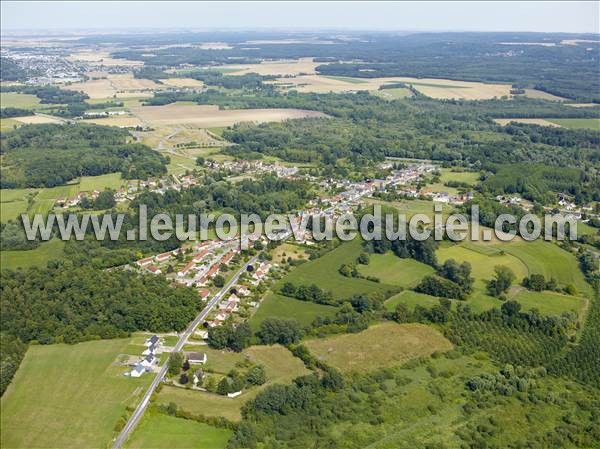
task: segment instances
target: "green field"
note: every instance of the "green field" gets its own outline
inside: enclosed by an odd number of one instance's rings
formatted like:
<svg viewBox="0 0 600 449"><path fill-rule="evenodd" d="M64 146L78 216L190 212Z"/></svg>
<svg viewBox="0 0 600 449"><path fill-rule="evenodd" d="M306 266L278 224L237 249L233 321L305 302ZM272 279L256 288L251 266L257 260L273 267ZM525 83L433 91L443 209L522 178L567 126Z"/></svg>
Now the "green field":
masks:
<svg viewBox="0 0 600 449"><path fill-rule="evenodd" d="M346 277L340 274L338 270L342 264L353 263L362 251L362 241L358 238L350 242L344 243L332 251L313 261L302 264L293 270L279 282L281 286L284 282L291 282L296 285L307 285L316 284L321 288L331 291L336 299L346 299L357 294L368 294L376 292L385 293L390 290L394 290L394 287L383 283L376 283L368 280Z"/></svg>
<svg viewBox="0 0 600 449"><path fill-rule="evenodd" d="M25 109L31 109L40 104L39 99L35 95L19 93L11 92L0 92L0 103L2 104L2 108L7 108L9 107Z"/></svg>
<svg viewBox="0 0 600 449"><path fill-rule="evenodd" d="M523 290L516 294L515 298L522 306L524 310L530 310L534 308L538 309L542 314L553 315L559 315L565 312L570 311L575 312L577 315L581 315L585 306L586 299L580 297L576 297L548 291L538 292Z"/></svg>
<svg viewBox="0 0 600 449"><path fill-rule="evenodd" d="M321 360L344 372L356 371L361 372L373 371L381 368L399 365L415 357L426 356L436 351L445 351L452 348L452 344L436 330L432 327L414 323L410 324L399 324L388 322L371 326L366 330L356 334L344 334L321 339L309 340L304 343L310 351Z"/></svg>
<svg viewBox="0 0 600 449"><path fill-rule="evenodd" d="M429 295L423 294L409 290L405 290L392 297L385 301L384 305L387 310L391 311L395 310L398 304L404 303L409 309L413 309L417 304L427 308L430 308L435 305L439 304L439 299Z"/></svg>
<svg viewBox="0 0 600 449"><path fill-rule="evenodd" d="M216 394L168 386L164 386L157 396L158 403L167 404L173 401L182 409L190 413L208 416L222 416L233 421L239 421L241 417L240 411L243 404L252 399L264 388L275 383L283 384L288 383L296 377L308 374L309 372L301 361L293 356L286 348L278 345L272 346L251 346L239 354L230 353L240 362L246 357L255 363L264 365L267 373L267 383L244 392L236 398L230 398ZM220 368L224 374L236 365L231 359L225 362L213 360ZM211 361L211 355L207 352L208 360L207 369Z"/></svg>
<svg viewBox="0 0 600 449"><path fill-rule="evenodd" d="M21 126L23 124L22 123L16 120L9 118L0 118L0 132L6 132L11 131L17 127Z"/></svg>
<svg viewBox="0 0 600 449"><path fill-rule="evenodd" d="M125 445L129 449L186 449L191 448L214 449L224 449L227 443L232 434L231 430L212 427L204 423L166 415L151 409L145 413L141 422Z"/></svg>
<svg viewBox="0 0 600 449"><path fill-rule="evenodd" d="M42 243L38 247L32 250L20 251L0 251L0 264L3 269L7 269L26 268L36 266L41 267L46 265L49 260L56 259L62 257L65 242L59 239L55 238Z"/></svg>
<svg viewBox="0 0 600 449"><path fill-rule="evenodd" d="M427 215L433 219L434 213L435 202L424 200L404 200L389 202L378 200L369 200L366 201L370 204L378 204L385 207L389 207L396 209L396 213L406 215L406 219L408 220L416 214L423 214ZM454 211L453 207L444 203L437 203L442 205L442 210L441 214L444 220Z"/></svg>
<svg viewBox="0 0 600 449"><path fill-rule="evenodd" d="M31 207L28 212L30 217L32 217L36 214L40 214L44 216L48 214L52 209L54 205L55 201L54 199L44 199L40 200L36 200Z"/></svg>
<svg viewBox="0 0 600 449"><path fill-rule="evenodd" d="M125 367L116 364L119 354L123 354L130 345L131 339L93 341L72 345L59 344L30 347L11 384L1 399L2 412L1 417L2 434L1 445L5 448L30 448L35 447L58 448L103 448L107 446L114 434L115 425L125 413L127 406L134 405L153 377L146 375L137 379L124 377ZM141 354L141 346L137 347Z"/></svg>
<svg viewBox="0 0 600 449"><path fill-rule="evenodd" d="M443 168L441 171L440 181L443 183L450 181L454 181L467 183L472 185L478 182L480 174L478 172L460 171L452 171L451 169Z"/></svg>
<svg viewBox="0 0 600 449"><path fill-rule="evenodd" d="M26 188L28 189L0 189L0 202L4 203L18 200L22 200L26 199L29 194L33 194L37 193L37 189L32 189Z"/></svg>
<svg viewBox="0 0 600 449"><path fill-rule="evenodd" d="M318 316L322 317L335 315L337 308L305 301L298 300L273 293L269 293L262 301L258 309L250 320L251 327L256 330L264 319L269 317L296 318L301 325L310 325L314 319Z"/></svg>
<svg viewBox="0 0 600 449"><path fill-rule="evenodd" d="M104 190L108 188L115 190L119 189L123 185L124 181L122 178L120 173L111 173L97 176L84 176L80 178L79 191L83 192L96 190L100 191Z"/></svg>
<svg viewBox="0 0 600 449"><path fill-rule="evenodd" d="M18 201L5 202L1 203L0 210L0 222L4 223L10 220L13 220L17 218L23 213L27 212L28 205L27 201L22 200Z"/></svg>
<svg viewBox="0 0 600 449"><path fill-rule="evenodd" d="M414 287L425 276L434 272L434 269L430 266L414 260L415 259L404 259L400 258L391 252L384 254L370 254L370 263L367 265L357 265L360 273L366 276L373 276L379 278L383 283L400 286L406 288Z"/></svg>
<svg viewBox="0 0 600 449"><path fill-rule="evenodd" d="M558 119L550 118L545 120L559 125L566 128L573 129L589 129L593 130L600 131L600 119L596 118L580 119Z"/></svg>
<svg viewBox="0 0 600 449"><path fill-rule="evenodd" d="M66 198L75 196L79 190L79 184L75 183L71 184L49 188L42 188L36 197L36 200L49 199Z"/></svg>

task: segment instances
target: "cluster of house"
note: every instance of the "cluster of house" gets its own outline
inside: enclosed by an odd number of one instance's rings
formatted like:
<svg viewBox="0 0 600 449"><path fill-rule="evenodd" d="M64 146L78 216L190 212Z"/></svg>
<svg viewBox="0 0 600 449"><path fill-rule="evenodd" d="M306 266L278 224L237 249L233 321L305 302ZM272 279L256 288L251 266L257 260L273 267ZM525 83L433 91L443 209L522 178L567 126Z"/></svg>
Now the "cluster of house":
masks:
<svg viewBox="0 0 600 449"><path fill-rule="evenodd" d="M23 68L36 75L27 79L26 84L31 85L37 85L61 83L74 82L79 82L83 80L80 69L76 65L69 61L63 55L40 53L42 54L33 53L26 50L23 51L15 49L9 50L4 48L1 55L15 61Z"/></svg>
<svg viewBox="0 0 600 449"><path fill-rule="evenodd" d="M126 115L127 113L126 111L122 110L118 110L114 111L90 111L84 112L83 117L84 118L100 118Z"/></svg>
<svg viewBox="0 0 600 449"><path fill-rule="evenodd" d="M95 200L99 195L101 191L96 190L89 192L79 192L74 196L69 198L63 197L56 198L55 205L59 207L73 207L77 205L85 198L91 200Z"/></svg>
<svg viewBox="0 0 600 449"><path fill-rule="evenodd" d="M154 335L145 340L145 349L142 353L143 358L134 365L132 369L128 374L131 377L141 377L144 373L152 371L152 367L158 363L157 352L161 346L161 341L159 337Z"/></svg>
<svg viewBox="0 0 600 449"><path fill-rule="evenodd" d="M457 205L461 205L470 200L474 198L473 192L469 191L464 193L454 194L450 194L446 192L428 192L417 196L424 196L429 198L436 202L447 203Z"/></svg>
<svg viewBox="0 0 600 449"><path fill-rule="evenodd" d="M294 166L289 167L277 164L272 164L266 163L260 160L236 160L232 161L225 161L221 162L211 161L207 161L206 166L212 169L222 169L231 171L237 173L243 173L247 174L254 173L274 173L279 177L289 178L297 175L299 169Z"/></svg>

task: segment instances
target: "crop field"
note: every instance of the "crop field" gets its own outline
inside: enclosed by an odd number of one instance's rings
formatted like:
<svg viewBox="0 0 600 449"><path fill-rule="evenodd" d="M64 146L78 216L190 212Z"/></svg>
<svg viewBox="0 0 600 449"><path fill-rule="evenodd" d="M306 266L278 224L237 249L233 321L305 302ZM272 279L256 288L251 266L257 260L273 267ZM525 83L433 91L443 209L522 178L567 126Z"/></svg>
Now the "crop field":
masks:
<svg viewBox="0 0 600 449"><path fill-rule="evenodd" d="M337 92L344 92L360 90L378 91L380 87L385 84L402 82L413 87L424 95L438 99L464 99L471 100L490 99L495 97L510 96L510 85L502 84L490 84L477 82L459 81L444 79L439 79L400 77L366 78L336 77L317 75L299 75L293 78L279 78L273 83L292 88L302 92L314 92L318 93Z"/></svg>
<svg viewBox="0 0 600 449"><path fill-rule="evenodd" d="M258 309L249 321L253 329L257 330L261 322L265 319L270 317L287 318L295 318L302 325L310 325L317 316L323 317L335 315L337 308L330 306L318 304L311 302L298 300L273 293L269 293L262 301Z"/></svg>
<svg viewBox="0 0 600 449"><path fill-rule="evenodd" d="M375 91L374 94L384 99L389 100L393 100L405 98L412 96L414 94L407 88L391 88L389 89L384 89Z"/></svg>
<svg viewBox="0 0 600 449"><path fill-rule="evenodd" d="M137 132L133 132L141 142L155 149L161 150L168 149L184 152L198 148L212 148L222 146L228 144L211 130L194 127L193 125L174 125L170 126L162 126L156 127L149 131ZM184 149L182 145L190 145Z"/></svg>
<svg viewBox="0 0 600 449"><path fill-rule="evenodd" d="M2 106L2 108L9 108L9 107L25 109L31 109L39 105L40 103L39 99L35 95L29 94L10 92L0 92L0 103Z"/></svg>
<svg viewBox="0 0 600 449"><path fill-rule="evenodd" d="M37 214L41 214L41 215L45 216L51 211L54 206L55 200L53 199L45 199L41 200L36 200L33 204L28 211L30 218Z"/></svg>
<svg viewBox="0 0 600 449"><path fill-rule="evenodd" d="M92 99L106 99L115 97L126 97L143 96L148 97L152 96L151 90L163 90L165 87L151 80L134 78L130 72L129 74L108 74L104 77L99 79L92 79L81 82L68 84L60 87L67 90L81 91L85 93Z"/></svg>
<svg viewBox="0 0 600 449"><path fill-rule="evenodd" d="M108 126L115 126L123 128L133 128L145 125L136 117L123 115L123 116L104 117L100 118L87 119L81 120L81 123L94 124Z"/></svg>
<svg viewBox="0 0 600 449"><path fill-rule="evenodd" d="M430 266L409 258L405 259L400 258L391 252L384 254L370 254L370 263L367 265L358 265L359 272L366 276L373 276L378 278L384 283L409 288L414 286L425 276L433 273L434 269Z"/></svg>
<svg viewBox="0 0 600 449"><path fill-rule="evenodd" d="M450 169L442 168L441 173L440 180L442 183L450 181L454 181L467 183L471 185L475 184L479 179L480 174L478 172L460 171L454 171Z"/></svg>
<svg viewBox="0 0 600 449"><path fill-rule="evenodd" d="M200 88L204 85L201 81L191 78L169 78L159 80L165 85L170 87L185 88Z"/></svg>
<svg viewBox="0 0 600 449"><path fill-rule="evenodd" d="M553 123L547 119L535 118L510 118L506 119L494 119L494 121L500 125L505 126L512 122L528 124L541 125L539 126L561 127L557 123Z"/></svg>
<svg viewBox="0 0 600 449"><path fill-rule="evenodd" d="M44 115L31 115L33 116L14 117L13 120L23 124L38 124L59 123L65 123L61 119L50 116Z"/></svg>
<svg viewBox="0 0 600 449"><path fill-rule="evenodd" d="M384 323L371 326L366 330L356 334L346 334L321 339L309 340L304 343L313 354L321 360L344 372L364 372L373 371L381 368L399 365L415 357L427 356L436 351L444 351L452 349L452 344L436 330L431 327L419 324L409 324Z"/></svg>
<svg viewBox="0 0 600 449"><path fill-rule="evenodd" d="M301 58L297 60L285 60L263 61L258 64L229 65L213 68L225 70L228 75L241 75L249 73L257 73L260 75L269 75L284 76L304 74L315 74L315 68L323 63L313 62L313 58Z"/></svg>
<svg viewBox="0 0 600 449"><path fill-rule="evenodd" d="M1 399L2 447L11 448L44 447L76 448L89 447L106 447L113 436L115 425L124 414L127 406L134 405L151 380L150 374L137 379L123 377L126 368L117 364L118 354L123 354L130 345L132 339L116 339L89 342L72 345L59 344L30 346L13 381Z"/></svg>
<svg viewBox="0 0 600 449"><path fill-rule="evenodd" d="M394 286L374 282L362 279L350 278L341 275L338 270L342 264L354 263L356 259L362 250L362 242L358 238L350 242L345 243L316 260L300 265L283 278L279 283L290 282L296 285L305 285L316 284L321 288L332 292L335 298L346 299L356 294L369 294L375 292L385 293L390 290L394 290Z"/></svg>
<svg viewBox="0 0 600 449"><path fill-rule="evenodd" d="M106 51L94 51L82 50L84 51L75 52L68 56L67 59L74 62L79 62L90 63L96 65L102 65L107 67L120 65L121 66L139 66L143 65L143 62L124 59L115 59L110 56L110 52Z"/></svg>
<svg viewBox="0 0 600 449"><path fill-rule="evenodd" d="M318 117L327 117L322 113L313 111L294 109L271 109L219 110L218 106L212 106L177 104L171 104L164 106L148 106L131 108L131 112L137 116L144 122L153 126L170 125L194 125L201 128L210 128L231 126L240 122L277 122L295 118Z"/></svg>
<svg viewBox="0 0 600 449"><path fill-rule="evenodd" d="M147 411L141 422L125 445L126 449L180 449L191 448L214 449L224 449L232 434L232 430L213 427L207 424L191 420L169 416L151 409Z"/></svg>
<svg viewBox="0 0 600 449"><path fill-rule="evenodd" d="M561 119L549 118L547 120L562 127L573 129L589 129L597 131L600 131L600 119L595 118L585 119Z"/></svg>
<svg viewBox="0 0 600 449"><path fill-rule="evenodd" d="M529 98L546 100L551 101L567 101L567 99L562 97L551 94L540 90L534 89L524 89L525 91L524 97L525 96Z"/></svg>
<svg viewBox="0 0 600 449"><path fill-rule="evenodd" d="M263 389L267 386L275 383L286 384L296 377L310 373L300 359L295 358L286 348L278 345L272 346L253 346L248 348L240 354L233 354L240 361L247 357L255 363L264 365L267 373L267 383L244 392L236 398L230 398L216 394L179 388L170 386L166 386L158 393L157 398L158 403L167 404L173 402L186 411L195 414L201 414L207 416L222 416L233 421L239 421L241 417L240 411L243 404L252 399ZM226 373L229 369L224 368L231 366L231 362L223 366L219 372ZM212 356L207 353L209 364Z"/></svg>
<svg viewBox="0 0 600 449"><path fill-rule="evenodd" d="M11 118L2 118L4 119L0 119L0 132L6 132L11 131L17 127L21 126L23 124Z"/></svg>

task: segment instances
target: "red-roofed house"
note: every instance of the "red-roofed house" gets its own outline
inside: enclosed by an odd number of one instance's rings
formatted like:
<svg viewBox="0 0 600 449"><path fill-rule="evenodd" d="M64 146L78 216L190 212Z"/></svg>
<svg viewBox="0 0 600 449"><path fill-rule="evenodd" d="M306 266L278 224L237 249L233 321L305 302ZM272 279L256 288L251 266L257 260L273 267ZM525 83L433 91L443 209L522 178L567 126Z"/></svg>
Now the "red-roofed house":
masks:
<svg viewBox="0 0 600 449"><path fill-rule="evenodd" d="M144 267L152 263L153 259L153 257L149 257L147 258L141 259L137 261L136 262L137 265L141 267Z"/></svg>

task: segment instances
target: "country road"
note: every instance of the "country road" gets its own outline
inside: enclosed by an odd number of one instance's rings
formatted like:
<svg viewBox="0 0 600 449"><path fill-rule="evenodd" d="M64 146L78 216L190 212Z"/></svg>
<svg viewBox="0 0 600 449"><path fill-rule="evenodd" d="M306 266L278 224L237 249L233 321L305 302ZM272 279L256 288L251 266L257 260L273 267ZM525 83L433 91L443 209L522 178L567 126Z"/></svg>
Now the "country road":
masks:
<svg viewBox="0 0 600 449"><path fill-rule="evenodd" d="M136 427L144 413L150 401L152 395L165 376L168 368L168 362L165 362L153 380L147 391L124 427L114 442L112 448L115 449L120 449L124 443ZM173 349L173 353L181 351L190 336L194 331L203 321L214 307L238 280L241 274L247 271L247 267L257 261L258 254L245 264L207 304L205 308L194 319L180 337L177 343Z"/></svg>

